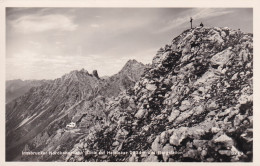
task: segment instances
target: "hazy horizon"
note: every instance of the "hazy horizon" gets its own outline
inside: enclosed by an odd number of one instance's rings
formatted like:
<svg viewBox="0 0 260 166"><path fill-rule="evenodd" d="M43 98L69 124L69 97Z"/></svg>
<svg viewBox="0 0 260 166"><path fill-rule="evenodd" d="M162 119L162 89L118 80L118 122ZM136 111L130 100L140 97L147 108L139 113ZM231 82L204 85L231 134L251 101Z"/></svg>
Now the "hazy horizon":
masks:
<svg viewBox="0 0 260 166"><path fill-rule="evenodd" d="M12 80L16 79L27 80L55 79L73 70L80 70L83 68L90 72L97 69L99 76L110 76L117 73L125 64L130 59L134 59L145 64L151 63L152 59L155 55L158 49L168 43L179 34L190 27L189 19L193 16L193 26L198 26L202 21L205 26L214 27L229 27L233 29L240 29L245 32L253 33L253 8L55 8L51 7L47 8L6 8L6 80Z"/></svg>
<svg viewBox="0 0 260 166"><path fill-rule="evenodd" d="M48 79L22 79L18 78L14 79L6 79L6 81L13 81L17 80L26 81L36 81L40 80L38 81L43 80L54 80L59 78L63 76L64 75L68 74L74 71L79 71L83 69L86 71L86 70L85 68L81 68L81 69L72 70L68 72L62 74L60 77ZM121 70L122 70L124 66L122 66L122 68L118 71L115 73L111 75L107 75L101 76L100 77L98 69L97 71L100 78L105 77L110 77L114 75L115 74L119 73L120 71ZM93 71L89 71L87 70L89 74L92 74ZM128 60L132 60L134 59L130 59ZM138 61L137 61L137 62L141 63ZM127 62L124 64L125 65ZM145 63L144 65L146 65Z"/></svg>

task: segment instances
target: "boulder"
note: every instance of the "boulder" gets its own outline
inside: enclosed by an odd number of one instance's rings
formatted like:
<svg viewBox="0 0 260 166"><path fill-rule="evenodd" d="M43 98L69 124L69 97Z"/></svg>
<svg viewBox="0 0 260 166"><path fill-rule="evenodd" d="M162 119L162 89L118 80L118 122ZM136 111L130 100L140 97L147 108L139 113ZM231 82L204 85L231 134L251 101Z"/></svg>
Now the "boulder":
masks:
<svg viewBox="0 0 260 166"><path fill-rule="evenodd" d="M233 55L232 51L229 49L227 49L223 51L214 55L211 59L211 62L214 64L223 65L227 63Z"/></svg>
<svg viewBox="0 0 260 166"><path fill-rule="evenodd" d="M193 111L187 111L182 113L175 119L174 123L176 124L180 123L184 121L188 118L193 114Z"/></svg>
<svg viewBox="0 0 260 166"><path fill-rule="evenodd" d="M118 146L120 143L118 141L114 141L116 142L113 142L112 146Z"/></svg>
<svg viewBox="0 0 260 166"><path fill-rule="evenodd" d="M221 143L225 145L225 146L229 146L230 147L234 145L234 143L233 139L228 136L225 134L222 135L215 139L214 140L215 143Z"/></svg>
<svg viewBox="0 0 260 166"><path fill-rule="evenodd" d="M120 131L119 129L115 137L117 140L122 140L130 133L126 130L121 128Z"/></svg>
<svg viewBox="0 0 260 166"><path fill-rule="evenodd" d="M139 159L135 156L133 155L129 158L129 162L137 162L138 160Z"/></svg>
<svg viewBox="0 0 260 166"><path fill-rule="evenodd" d="M191 149L189 150L185 153L183 155L184 158L188 158L192 159L197 160L200 155L200 154L197 150Z"/></svg>
<svg viewBox="0 0 260 166"><path fill-rule="evenodd" d="M146 84L146 89L150 91L153 91L157 89L156 85L152 84Z"/></svg>
<svg viewBox="0 0 260 166"><path fill-rule="evenodd" d="M166 144L163 148L162 150L163 154L162 157L163 155L163 159L165 162L168 161L169 158L171 154L174 154L174 149L170 144Z"/></svg>
<svg viewBox="0 0 260 166"><path fill-rule="evenodd" d="M206 131L205 128L200 127L202 128L200 128L197 127L193 128L189 128L191 129L187 130L187 134L191 137L197 139L199 139L203 134L204 136Z"/></svg>
<svg viewBox="0 0 260 166"><path fill-rule="evenodd" d="M181 128L177 129L179 130L174 131L172 136L170 138L170 144L173 145L177 146L181 145L181 143L183 140L184 139L187 137L187 128L183 127Z"/></svg>
<svg viewBox="0 0 260 166"><path fill-rule="evenodd" d="M184 100L183 102L182 100L181 106L178 108L182 111L184 111L190 108L191 106L191 102L188 100Z"/></svg>
<svg viewBox="0 0 260 166"><path fill-rule="evenodd" d="M194 115L199 115L206 111L204 107L201 105L194 108Z"/></svg>
<svg viewBox="0 0 260 166"><path fill-rule="evenodd" d="M207 151L206 150L202 150L201 152L201 156L204 157L207 155Z"/></svg>
<svg viewBox="0 0 260 166"><path fill-rule="evenodd" d="M157 137L152 144L152 147L151 147L154 152L162 151L162 146L159 141L161 140L159 139L161 138Z"/></svg>
<svg viewBox="0 0 260 166"><path fill-rule="evenodd" d="M231 156L231 151L229 150L219 150L219 152L218 150L219 154L227 156Z"/></svg>
<svg viewBox="0 0 260 166"><path fill-rule="evenodd" d="M215 110L218 106L215 101L210 101L209 103L208 101L207 108L211 110Z"/></svg>
<svg viewBox="0 0 260 166"><path fill-rule="evenodd" d="M147 111L143 109L139 109L135 115L135 117L139 119L143 118L146 112Z"/></svg>
<svg viewBox="0 0 260 166"><path fill-rule="evenodd" d="M200 140L196 139L194 140L193 141L193 145L197 148L201 148L207 145L208 141L206 140Z"/></svg>
<svg viewBox="0 0 260 166"><path fill-rule="evenodd" d="M219 132L221 129L217 127L212 127L211 130L211 132L215 134Z"/></svg>
<svg viewBox="0 0 260 166"><path fill-rule="evenodd" d="M235 146L232 146L230 150L231 151L231 155L234 157L232 157L233 161L239 161L240 158L244 155L242 151L241 153Z"/></svg>
<svg viewBox="0 0 260 166"><path fill-rule="evenodd" d="M158 162L158 158L155 154L151 154L148 156L149 157L145 159L144 162Z"/></svg>
<svg viewBox="0 0 260 166"><path fill-rule="evenodd" d="M172 122L179 116L180 112L179 110L174 110L176 109L172 110L171 114L168 118L168 121L171 122Z"/></svg>

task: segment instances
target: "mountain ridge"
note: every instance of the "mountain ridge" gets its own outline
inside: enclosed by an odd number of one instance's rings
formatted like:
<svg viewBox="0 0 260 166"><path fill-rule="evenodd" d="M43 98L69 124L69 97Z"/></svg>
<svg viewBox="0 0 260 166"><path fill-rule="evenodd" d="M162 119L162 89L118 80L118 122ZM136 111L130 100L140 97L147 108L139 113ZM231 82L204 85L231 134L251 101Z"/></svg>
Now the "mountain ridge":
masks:
<svg viewBox="0 0 260 166"><path fill-rule="evenodd" d="M116 86L108 80L100 79L96 71L91 74L83 68L81 71L75 70L70 72L57 79L52 80L45 84L40 86L31 88L27 93L11 102L6 105L6 116L7 142L7 151L12 151L12 149L29 141L35 137L42 130L46 130L46 127L51 126L56 126L52 122L56 121L61 124L55 127L64 126L69 122L68 117L73 119L73 112L77 111L76 108L80 107L85 114L88 114L89 103L91 105L90 101L95 100L104 100L97 97L102 94L103 97L110 96L107 92L102 92L104 86L108 87L111 86L121 87L121 82L116 82ZM139 65L137 69L131 68L130 71L138 70L145 67L144 65ZM128 73L124 73L115 79L120 79L120 77L132 77L125 75ZM122 89L126 88L131 85L122 86ZM45 123L44 121L45 117L49 117ZM117 91L112 96L121 92ZM85 116L81 114L77 115L75 116ZM20 112L17 112L18 108ZM93 112L92 114L97 114Z"/></svg>
<svg viewBox="0 0 260 166"><path fill-rule="evenodd" d="M188 161L223 162L252 161L253 153L253 140L252 136L253 120L253 78L253 35L228 28L221 28L197 27L185 31L173 39L172 43L159 50L150 67L135 85L130 94L124 94L109 103L107 110L110 121L108 125L104 125L100 128L96 128L87 136L78 142L66 157L66 161L118 161L145 162L174 161L181 162ZM93 151L114 152L114 155L109 153L95 154L86 154Z"/></svg>
<svg viewBox="0 0 260 166"><path fill-rule="evenodd" d="M34 120L40 124L43 120L51 125L46 126L33 137L23 143L20 149L24 151L61 151L69 152L68 154L53 156L22 156L21 161L90 161L94 162L105 161L156 162L192 162L197 161L210 162L252 162L253 158L253 35L225 27L223 28L196 27L185 31L172 40L171 44L166 45L159 50L153 59L152 64L144 68L138 63L135 71L128 71L128 64L122 68L128 72L122 72L104 80L93 77L92 82L101 84L97 88L90 86L91 82L85 82L86 87L79 86L81 78L65 79L64 86L60 86L60 80L54 81L53 86L46 86L46 91L58 91L54 98L42 91L32 90L35 94L33 103L40 108L44 105L48 110L43 111L51 118ZM7 127L14 128L26 120L30 121L29 117L34 117L34 109L25 112L32 115L12 115L13 120L7 123ZM8 105L14 108L33 107L30 103L26 104L13 103ZM68 130L65 126L72 121L77 124L77 128ZM51 101L38 99L42 92L46 99ZM41 105L41 103L53 102L52 98L56 104ZM28 130L30 126L24 127L22 133ZM90 152L105 152L99 154ZM16 134L9 134L17 138ZM14 119L20 122L15 124Z"/></svg>
<svg viewBox="0 0 260 166"><path fill-rule="evenodd" d="M21 96L29 90L30 88L39 86L45 83L49 82L49 80L26 80L16 79L14 80L7 80L6 83L6 103L10 102L11 101L16 98Z"/></svg>

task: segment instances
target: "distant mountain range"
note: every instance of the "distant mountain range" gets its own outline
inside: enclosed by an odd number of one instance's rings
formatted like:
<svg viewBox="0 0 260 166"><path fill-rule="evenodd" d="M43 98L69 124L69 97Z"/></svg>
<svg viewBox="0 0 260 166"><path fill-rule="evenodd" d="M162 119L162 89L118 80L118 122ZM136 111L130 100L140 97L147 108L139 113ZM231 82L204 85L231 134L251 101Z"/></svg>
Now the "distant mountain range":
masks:
<svg viewBox="0 0 260 166"><path fill-rule="evenodd" d="M39 86L43 84L48 82L48 80L26 80L24 81L20 79L15 79L17 80L12 80L6 81L6 103L10 102L11 101L14 99L19 97L26 93L30 88Z"/></svg>
<svg viewBox="0 0 260 166"><path fill-rule="evenodd" d="M99 78L97 71L93 71L91 74L87 71L83 69L79 71L75 70L57 79L48 81L26 81L16 80L7 82L7 94L11 92L20 96L7 104L6 107L7 151L7 159L15 157L20 153L25 144L28 144L33 138L37 139L39 135L46 133L51 137L51 133L56 131L60 127L64 126L71 121L75 121L81 126L80 122L91 116L103 116L101 111L92 113L91 107L99 107L98 104L104 105L103 101L107 97L117 96L122 91L132 87L144 72L145 65L135 60L129 60L118 74L116 74L106 79ZM42 141L33 144L38 148L39 144L45 144L46 140ZM89 127L94 124L90 122L93 120L91 117L88 125L83 125L83 127ZM94 100L98 100L97 103L93 103ZM16 154L13 153L14 149L16 149ZM12 96L8 95L10 101ZM41 135L39 139L43 139ZM71 140L71 137L66 138Z"/></svg>

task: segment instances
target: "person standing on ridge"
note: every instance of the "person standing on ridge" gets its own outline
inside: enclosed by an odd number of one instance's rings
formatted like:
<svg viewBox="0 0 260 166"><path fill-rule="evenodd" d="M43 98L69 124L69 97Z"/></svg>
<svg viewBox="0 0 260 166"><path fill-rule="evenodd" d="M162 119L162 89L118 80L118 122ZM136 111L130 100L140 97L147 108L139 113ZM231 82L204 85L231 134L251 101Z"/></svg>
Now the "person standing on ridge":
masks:
<svg viewBox="0 0 260 166"><path fill-rule="evenodd" d="M202 28L204 26L202 22L201 21L200 25Z"/></svg>

